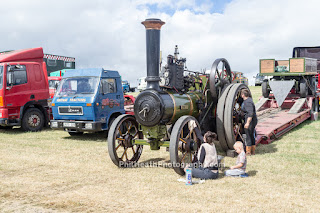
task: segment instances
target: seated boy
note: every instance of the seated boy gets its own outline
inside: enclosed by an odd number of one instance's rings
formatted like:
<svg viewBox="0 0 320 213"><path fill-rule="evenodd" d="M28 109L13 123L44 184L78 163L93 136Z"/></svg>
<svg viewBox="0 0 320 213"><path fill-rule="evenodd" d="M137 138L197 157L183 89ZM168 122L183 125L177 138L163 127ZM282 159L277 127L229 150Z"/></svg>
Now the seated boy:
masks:
<svg viewBox="0 0 320 213"><path fill-rule="evenodd" d="M239 176L245 174L245 172L247 161L245 151L244 153L243 143L239 141L238 141L234 144L234 148L238 155L237 159L236 164L235 166L231 166L229 171L228 169L225 173L226 176Z"/></svg>

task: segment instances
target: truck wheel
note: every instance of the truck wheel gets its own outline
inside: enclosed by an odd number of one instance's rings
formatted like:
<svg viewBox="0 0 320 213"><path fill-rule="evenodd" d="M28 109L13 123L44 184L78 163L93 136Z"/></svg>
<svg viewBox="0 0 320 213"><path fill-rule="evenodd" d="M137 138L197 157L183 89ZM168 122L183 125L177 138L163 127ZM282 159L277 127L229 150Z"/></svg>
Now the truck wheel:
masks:
<svg viewBox="0 0 320 213"><path fill-rule="evenodd" d="M28 109L27 109L23 117L22 122L22 129L26 131L30 131L34 132L42 130L43 126L44 128L45 121L43 113L38 109L36 108L30 108Z"/></svg>
<svg viewBox="0 0 320 213"><path fill-rule="evenodd" d="M300 96L301 98L305 98L307 96L308 92L307 84L306 83L304 79L300 81L299 90L300 88Z"/></svg>
<svg viewBox="0 0 320 213"><path fill-rule="evenodd" d="M269 91L267 82L263 82L261 86L262 86L262 94L264 98L268 98L270 93L270 89Z"/></svg>
<svg viewBox="0 0 320 213"><path fill-rule="evenodd" d="M83 132L72 132L68 131L69 135L72 136L79 136L83 135Z"/></svg>
<svg viewBox="0 0 320 213"><path fill-rule="evenodd" d="M309 84L310 82L311 90L308 86L308 93L309 95L313 95L313 92L316 93L316 88L315 84L316 86L316 81L315 77L310 77L309 80Z"/></svg>

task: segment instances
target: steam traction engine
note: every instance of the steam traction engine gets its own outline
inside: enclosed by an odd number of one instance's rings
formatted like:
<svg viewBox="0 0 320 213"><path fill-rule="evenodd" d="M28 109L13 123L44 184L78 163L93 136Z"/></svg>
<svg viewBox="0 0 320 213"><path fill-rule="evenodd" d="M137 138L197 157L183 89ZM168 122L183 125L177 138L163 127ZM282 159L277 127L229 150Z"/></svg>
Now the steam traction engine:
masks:
<svg viewBox="0 0 320 213"><path fill-rule="evenodd" d="M203 133L209 130L217 133L222 148L226 151L233 148L233 144L240 134L242 130L242 125L240 117L240 112L242 100L240 96L241 89L248 88L245 84L231 84L231 70L227 60L222 58L215 60L212 66L210 74L202 74L185 70L185 65L186 59L182 58L178 59L178 52L177 47L174 55L167 56L167 64L162 70L162 75L165 79L165 86L159 87L160 29L164 22L158 19L148 19L142 22L146 29L147 65L147 88L139 94L134 103L134 115L121 115L113 122L109 131L108 142L108 146L109 154L114 164L120 167L129 167L138 161L142 153L143 145L149 145L152 150L159 150L161 146L165 147L169 147L170 156L170 160L174 169L178 174L183 175L184 173L183 169L186 164L196 161L197 152L203 142Z"/></svg>

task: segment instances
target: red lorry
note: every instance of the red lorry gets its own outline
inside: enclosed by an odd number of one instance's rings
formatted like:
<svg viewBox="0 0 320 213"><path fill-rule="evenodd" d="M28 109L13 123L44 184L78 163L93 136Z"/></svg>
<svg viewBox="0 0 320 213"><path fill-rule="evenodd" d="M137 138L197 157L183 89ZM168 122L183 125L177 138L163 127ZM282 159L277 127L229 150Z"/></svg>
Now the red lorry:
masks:
<svg viewBox="0 0 320 213"><path fill-rule="evenodd" d="M26 131L38 131L48 124L49 118L48 114L49 109L47 101L49 98L49 89L46 65L43 59L44 55L41 47L35 48L8 52L0 55L0 128L11 128L14 126L21 126Z"/></svg>

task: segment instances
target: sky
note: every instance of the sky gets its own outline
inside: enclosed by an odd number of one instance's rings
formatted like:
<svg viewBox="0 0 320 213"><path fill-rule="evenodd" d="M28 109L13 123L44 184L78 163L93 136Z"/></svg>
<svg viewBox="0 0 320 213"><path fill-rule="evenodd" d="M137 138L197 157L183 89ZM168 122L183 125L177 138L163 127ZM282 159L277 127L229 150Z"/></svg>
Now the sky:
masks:
<svg viewBox="0 0 320 213"><path fill-rule="evenodd" d="M175 45L179 46L180 57L187 58L187 68L194 71L209 69L216 58L226 58L233 71L242 71L249 79L249 83L253 83L253 76L259 72L259 60L264 58L287 59L291 57L293 46L320 46L320 29L317 22L320 18L320 1L316 0L200 0L110 0L57 0L53 1L45 0L2 0L0 10L1 23L0 46L0 51L22 49L36 47L43 47L45 53L76 57L76 68L102 67L106 69L119 71L123 80L129 80L135 87L138 78L146 76L146 54L145 29L141 22L148 18L159 18L166 23L161 30L161 47L164 64L167 54L173 54Z"/></svg>

